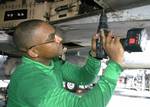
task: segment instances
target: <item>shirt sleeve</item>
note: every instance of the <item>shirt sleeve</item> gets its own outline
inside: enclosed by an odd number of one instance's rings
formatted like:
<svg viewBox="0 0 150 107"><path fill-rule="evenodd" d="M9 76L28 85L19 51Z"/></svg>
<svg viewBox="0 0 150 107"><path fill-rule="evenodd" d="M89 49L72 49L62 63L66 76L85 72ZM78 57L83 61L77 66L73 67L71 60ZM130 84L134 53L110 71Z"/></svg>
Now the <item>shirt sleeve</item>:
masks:
<svg viewBox="0 0 150 107"><path fill-rule="evenodd" d="M98 73L100 69L100 60L98 60L94 58L89 55L85 65L81 67L80 65L72 64L66 61L61 68L61 70L63 73L63 77L64 81L68 81L73 82L76 84L81 84L83 85L91 83L95 78Z"/></svg>
<svg viewBox="0 0 150 107"><path fill-rule="evenodd" d="M104 74L100 79L95 87L85 94L81 95L83 96L78 96L65 90L66 89L58 88L58 87L53 89L53 91L48 91L48 92L42 101L40 101L39 107L106 107L107 104L111 97L113 93L118 79L121 73L122 69L117 63L113 61L109 61L108 65Z"/></svg>

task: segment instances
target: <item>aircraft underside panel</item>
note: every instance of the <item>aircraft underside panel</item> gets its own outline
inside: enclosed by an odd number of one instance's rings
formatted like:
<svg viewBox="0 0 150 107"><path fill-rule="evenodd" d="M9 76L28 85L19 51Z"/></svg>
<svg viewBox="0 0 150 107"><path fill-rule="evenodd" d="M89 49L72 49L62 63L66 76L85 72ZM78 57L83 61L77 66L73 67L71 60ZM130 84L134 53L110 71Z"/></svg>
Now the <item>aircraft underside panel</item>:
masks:
<svg viewBox="0 0 150 107"><path fill-rule="evenodd" d="M104 8L110 10L108 11L113 11L125 9L136 7L150 4L150 0L94 0L97 4Z"/></svg>
<svg viewBox="0 0 150 107"><path fill-rule="evenodd" d="M50 22L57 21L65 19L67 19L85 14L92 13L95 11L93 10L99 10L103 8L111 12L113 12L117 10L127 9L140 6L146 5L150 4L150 0L12 0L14 1L1 0L6 2L2 3L0 0L0 29L7 28L15 27L17 24L23 21L30 19L39 19L44 20Z"/></svg>
<svg viewBox="0 0 150 107"><path fill-rule="evenodd" d="M17 0L15 1L7 2L3 4L0 4L0 29L6 28L10 28L14 27L19 23L26 20L31 19L39 19L50 22L51 21L55 21L64 19L76 16L77 14L78 16L79 6L81 2L78 0L60 0L56 2L42 2L38 3L33 0L29 0L24 3L23 4L23 0Z"/></svg>

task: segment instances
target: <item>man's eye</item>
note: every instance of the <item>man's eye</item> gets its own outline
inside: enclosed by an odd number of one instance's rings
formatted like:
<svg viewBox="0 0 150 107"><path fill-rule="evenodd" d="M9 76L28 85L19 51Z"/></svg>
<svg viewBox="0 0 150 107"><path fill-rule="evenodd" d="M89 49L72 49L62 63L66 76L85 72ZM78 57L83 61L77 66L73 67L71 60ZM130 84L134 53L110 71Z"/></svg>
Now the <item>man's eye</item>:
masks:
<svg viewBox="0 0 150 107"><path fill-rule="evenodd" d="M51 35L51 40L54 40L55 38L55 33L52 37Z"/></svg>
<svg viewBox="0 0 150 107"><path fill-rule="evenodd" d="M49 40L54 40L55 38L55 33L54 33L49 36Z"/></svg>

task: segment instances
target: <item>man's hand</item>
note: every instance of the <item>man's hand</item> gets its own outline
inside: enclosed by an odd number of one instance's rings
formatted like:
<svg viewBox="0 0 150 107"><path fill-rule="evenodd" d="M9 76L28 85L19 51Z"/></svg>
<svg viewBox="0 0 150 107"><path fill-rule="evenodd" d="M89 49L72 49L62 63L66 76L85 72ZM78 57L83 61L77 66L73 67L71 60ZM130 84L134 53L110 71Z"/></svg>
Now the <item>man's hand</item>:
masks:
<svg viewBox="0 0 150 107"><path fill-rule="evenodd" d="M110 58L110 59L115 61L119 64L122 65L123 64L123 60L124 50L122 45L120 41L120 38L116 36L113 36L113 35L110 31L107 36L103 37L103 46L107 54Z"/></svg>
<svg viewBox="0 0 150 107"><path fill-rule="evenodd" d="M92 42L91 47L91 55L94 57L96 57L96 39L99 39L99 36L100 35L96 34L92 37L92 41L91 44Z"/></svg>

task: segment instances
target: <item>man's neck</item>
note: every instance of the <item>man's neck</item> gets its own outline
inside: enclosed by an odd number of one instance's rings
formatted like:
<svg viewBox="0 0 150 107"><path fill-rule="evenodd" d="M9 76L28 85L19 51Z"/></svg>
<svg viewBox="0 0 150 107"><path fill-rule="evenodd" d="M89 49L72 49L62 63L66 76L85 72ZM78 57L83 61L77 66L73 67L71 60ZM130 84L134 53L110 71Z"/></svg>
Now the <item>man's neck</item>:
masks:
<svg viewBox="0 0 150 107"><path fill-rule="evenodd" d="M43 59L35 58L37 59L33 58L31 59L34 60L48 66L52 64L51 63L52 59Z"/></svg>

